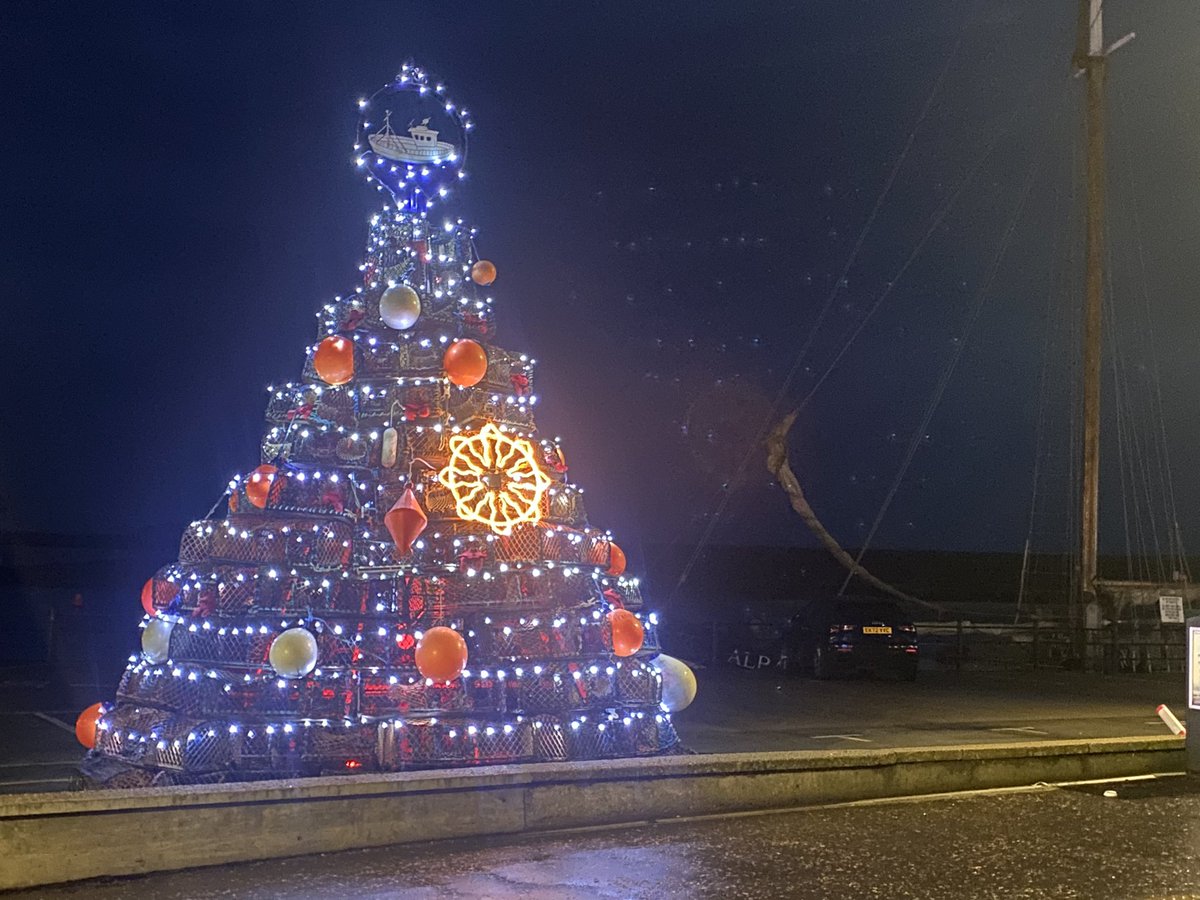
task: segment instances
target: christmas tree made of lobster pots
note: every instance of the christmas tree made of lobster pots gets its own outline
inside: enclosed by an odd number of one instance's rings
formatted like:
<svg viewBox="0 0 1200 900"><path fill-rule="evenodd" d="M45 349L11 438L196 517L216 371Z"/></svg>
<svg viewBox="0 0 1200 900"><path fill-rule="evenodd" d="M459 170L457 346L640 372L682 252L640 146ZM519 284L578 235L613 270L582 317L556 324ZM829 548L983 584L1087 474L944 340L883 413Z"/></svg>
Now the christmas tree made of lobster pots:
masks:
<svg viewBox="0 0 1200 900"><path fill-rule="evenodd" d="M81 740L93 746L82 766L88 785L121 786L659 754L678 744L662 695L653 616L642 616L638 580L625 576L625 556L607 532L590 527L558 441L540 438L535 427L535 359L496 345L491 286L497 269L476 254L473 228L443 216L442 200L462 176L471 119L422 68L411 64L372 98L363 101L354 161L389 202L372 218L361 286L323 307L300 381L271 389L260 465L233 481L212 515L186 528L177 562L160 569L144 587L141 652L131 657L113 704L95 705L80 718Z"/></svg>

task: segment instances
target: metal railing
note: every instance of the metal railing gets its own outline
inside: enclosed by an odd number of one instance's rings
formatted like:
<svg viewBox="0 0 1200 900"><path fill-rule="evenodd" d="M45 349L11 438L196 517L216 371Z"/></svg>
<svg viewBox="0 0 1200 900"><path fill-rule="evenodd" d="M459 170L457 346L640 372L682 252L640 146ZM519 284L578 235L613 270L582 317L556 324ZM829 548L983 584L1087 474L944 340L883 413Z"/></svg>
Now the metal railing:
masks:
<svg viewBox="0 0 1200 900"><path fill-rule="evenodd" d="M1153 623L1111 622L1086 632L1083 657L1079 657L1066 622L1036 622L1019 624L977 623L961 619L948 621L916 623L922 668L939 670L1070 669L1116 674L1183 672L1186 659L1184 625ZM707 665L732 665L746 669L786 669L789 663L781 626L753 619L748 622L709 621L692 623L665 622L658 630L666 653Z"/></svg>

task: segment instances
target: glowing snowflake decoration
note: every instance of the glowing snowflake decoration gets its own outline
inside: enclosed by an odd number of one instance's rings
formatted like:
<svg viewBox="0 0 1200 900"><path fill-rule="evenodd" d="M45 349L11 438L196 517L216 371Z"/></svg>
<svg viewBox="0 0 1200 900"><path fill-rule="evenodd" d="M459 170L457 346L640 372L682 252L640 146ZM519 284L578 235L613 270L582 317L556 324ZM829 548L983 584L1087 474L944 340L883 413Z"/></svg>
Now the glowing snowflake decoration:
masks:
<svg viewBox="0 0 1200 900"><path fill-rule="evenodd" d="M534 524L541 519L541 501L552 480L538 466L535 447L529 441L503 433L494 423L488 423L477 433L450 437L450 457L446 467L439 472L439 479L454 497L458 516L465 520L481 522L498 535L510 535L516 525L525 523Z"/></svg>

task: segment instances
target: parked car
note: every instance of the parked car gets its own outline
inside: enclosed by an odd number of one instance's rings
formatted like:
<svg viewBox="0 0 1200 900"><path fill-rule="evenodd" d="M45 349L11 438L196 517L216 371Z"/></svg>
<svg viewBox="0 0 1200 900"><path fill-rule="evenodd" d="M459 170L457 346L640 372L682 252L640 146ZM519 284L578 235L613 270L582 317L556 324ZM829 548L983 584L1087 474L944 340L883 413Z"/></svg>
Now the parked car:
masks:
<svg viewBox="0 0 1200 900"><path fill-rule="evenodd" d="M823 679L854 671L867 671L892 674L904 680L914 680L917 673L919 653L916 628L910 617L893 601L868 598L832 597L813 601L789 620L784 636L790 664L801 670L810 670L816 678Z"/></svg>

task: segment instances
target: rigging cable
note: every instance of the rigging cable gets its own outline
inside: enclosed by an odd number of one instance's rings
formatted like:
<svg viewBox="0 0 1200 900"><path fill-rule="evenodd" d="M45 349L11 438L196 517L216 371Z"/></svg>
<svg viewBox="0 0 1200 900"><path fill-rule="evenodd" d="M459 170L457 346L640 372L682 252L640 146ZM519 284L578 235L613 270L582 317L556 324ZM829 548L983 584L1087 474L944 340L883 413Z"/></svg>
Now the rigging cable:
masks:
<svg viewBox="0 0 1200 900"><path fill-rule="evenodd" d="M955 43L947 57L918 115L873 207L859 233L839 276L835 281L804 343L798 352L779 389L766 419L755 439L749 446L734 474L722 489L721 498L682 572L671 594L672 599L686 581L729 502L732 495L729 486L738 482L748 466L750 460L764 440L809 350L832 307L848 275L914 144L917 132L929 114L962 44L964 36L979 7L977 2L973 11L965 17Z"/></svg>
<svg viewBox="0 0 1200 900"><path fill-rule="evenodd" d="M956 204L963 191L975 178L983 164L990 155L1000 135L996 134L988 143L963 180L935 213L930 225L907 258L845 341L842 347L798 405L797 410L803 410L832 373L838 364L899 283L908 269L921 253L927 243L938 230L946 217Z"/></svg>
<svg viewBox="0 0 1200 900"><path fill-rule="evenodd" d="M887 512L922 441L923 436L937 409L983 309L986 296L995 277L1021 217L1040 166L1040 157L1032 163L1023 189L985 278L976 294L973 307L955 349L941 375L919 425L913 434L904 459L866 538L855 559L855 567L859 566ZM855 574L851 570L837 593L843 594Z"/></svg>
<svg viewBox="0 0 1200 900"><path fill-rule="evenodd" d="M1130 581L1141 575L1141 568L1145 560L1145 540L1142 532L1136 490L1136 476L1131 459L1129 463L1128 478L1131 483L1127 486L1126 454L1129 426L1125 409L1122 374L1111 295L1111 274L1108 279L1108 288L1104 300L1104 312L1107 332L1112 345L1111 364L1113 379L1115 403L1114 407L1117 435L1118 470L1120 479L1123 524L1126 550L1126 574ZM1137 537L1138 554L1135 556L1131 539L1129 510L1130 494L1133 494L1134 524ZM1139 560L1138 570L1135 576L1135 558Z"/></svg>
<svg viewBox="0 0 1200 900"><path fill-rule="evenodd" d="M1059 253L1061 249L1063 230L1054 229L1045 299L1044 326L1041 363L1038 382L1037 416L1035 421L1034 454L1031 478L1030 508L1014 617L1014 625L1019 623L1029 579L1029 561L1038 505L1041 464L1047 440L1048 392L1051 355L1051 339L1054 332L1050 325L1053 313L1061 304L1056 304L1058 286L1061 278ZM1055 180L1053 191L1053 208L1060 209L1061 201L1058 184Z"/></svg>
<svg viewBox="0 0 1200 900"><path fill-rule="evenodd" d="M1168 537L1179 571L1188 582L1192 579L1179 525L1177 504L1169 453L1158 356L1155 350L1156 341L1150 300L1149 281L1138 198L1132 165L1127 154L1122 156L1122 164L1127 173L1124 182L1128 187L1133 228L1137 249L1141 294L1146 321L1146 331L1150 344L1150 370L1153 389L1153 407L1157 419L1158 431L1159 462L1162 475L1164 515L1169 516ZM1119 89L1116 93L1119 108L1124 109L1124 95Z"/></svg>

